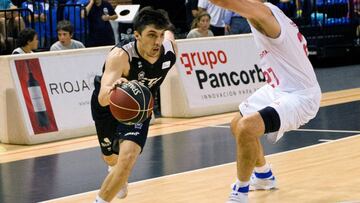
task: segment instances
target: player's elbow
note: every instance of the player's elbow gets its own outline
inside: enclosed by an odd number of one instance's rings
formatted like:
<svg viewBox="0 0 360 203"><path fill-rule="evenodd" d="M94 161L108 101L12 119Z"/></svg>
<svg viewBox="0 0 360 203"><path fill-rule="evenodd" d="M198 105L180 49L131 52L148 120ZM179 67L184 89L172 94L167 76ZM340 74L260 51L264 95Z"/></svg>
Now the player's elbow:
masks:
<svg viewBox="0 0 360 203"><path fill-rule="evenodd" d="M98 96L98 101L100 105L104 107L108 105L109 105L109 100L107 95L103 93L100 92Z"/></svg>

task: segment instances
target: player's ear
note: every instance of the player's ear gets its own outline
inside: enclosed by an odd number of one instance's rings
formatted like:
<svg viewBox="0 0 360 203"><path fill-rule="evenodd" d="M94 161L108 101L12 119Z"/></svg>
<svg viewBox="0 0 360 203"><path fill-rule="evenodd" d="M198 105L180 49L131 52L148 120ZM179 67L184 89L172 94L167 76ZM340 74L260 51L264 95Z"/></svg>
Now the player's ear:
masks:
<svg viewBox="0 0 360 203"><path fill-rule="evenodd" d="M134 31L134 35L136 40L139 40L140 38L140 33L136 31Z"/></svg>

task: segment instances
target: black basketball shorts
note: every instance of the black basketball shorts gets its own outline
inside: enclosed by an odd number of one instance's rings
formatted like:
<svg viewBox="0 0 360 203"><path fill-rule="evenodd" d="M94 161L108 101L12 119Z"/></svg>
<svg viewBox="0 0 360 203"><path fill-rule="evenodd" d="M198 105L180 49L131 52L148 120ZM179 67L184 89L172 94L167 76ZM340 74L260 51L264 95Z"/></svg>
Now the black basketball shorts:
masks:
<svg viewBox="0 0 360 203"><path fill-rule="evenodd" d="M98 96L100 89L100 82L101 78L97 76L94 80L95 89L94 89L91 100L91 108L93 120L94 120L98 138L102 153L106 156L119 153L119 141L124 140L131 140L137 144L143 149L146 141L151 117L147 119L142 123L133 125L129 125L123 124L117 121L111 114L109 106L104 107L99 104L98 100Z"/></svg>

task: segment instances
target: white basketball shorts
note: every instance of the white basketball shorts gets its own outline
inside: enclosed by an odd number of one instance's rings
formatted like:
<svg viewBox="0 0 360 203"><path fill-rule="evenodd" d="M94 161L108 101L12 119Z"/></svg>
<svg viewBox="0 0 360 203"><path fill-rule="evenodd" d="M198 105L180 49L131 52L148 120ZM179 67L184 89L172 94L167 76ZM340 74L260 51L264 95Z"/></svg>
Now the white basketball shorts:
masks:
<svg viewBox="0 0 360 203"><path fill-rule="evenodd" d="M303 90L296 91L292 92L286 92L279 90L281 89L271 87L270 85L266 84L249 97L239 105L240 112L244 116L249 115L258 111L268 106L272 107L276 110L279 115L280 119L280 128L278 132L268 133L267 138L272 142L276 142L282 137L285 132L296 129L303 125L316 116L320 106L321 95L321 91L319 86L317 86Z"/></svg>

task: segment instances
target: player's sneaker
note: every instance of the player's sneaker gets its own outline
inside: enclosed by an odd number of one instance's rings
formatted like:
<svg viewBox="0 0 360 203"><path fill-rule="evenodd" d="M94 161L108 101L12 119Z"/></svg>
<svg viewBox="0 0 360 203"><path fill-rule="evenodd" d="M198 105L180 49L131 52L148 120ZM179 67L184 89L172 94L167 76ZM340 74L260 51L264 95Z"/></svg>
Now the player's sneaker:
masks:
<svg viewBox="0 0 360 203"><path fill-rule="evenodd" d="M117 198L122 199L126 198L126 197L128 193L128 183L126 182L125 184L120 190L117 194Z"/></svg>
<svg viewBox="0 0 360 203"><path fill-rule="evenodd" d="M263 173L258 173L254 172L251 176L250 183L250 190L268 190L275 189L276 187L276 180L271 171L271 169L269 172Z"/></svg>
<svg viewBox="0 0 360 203"><path fill-rule="evenodd" d="M248 203L248 196L249 186L241 187L238 186L235 181L235 183L232 184L232 190L229 197L228 201L225 203Z"/></svg>

